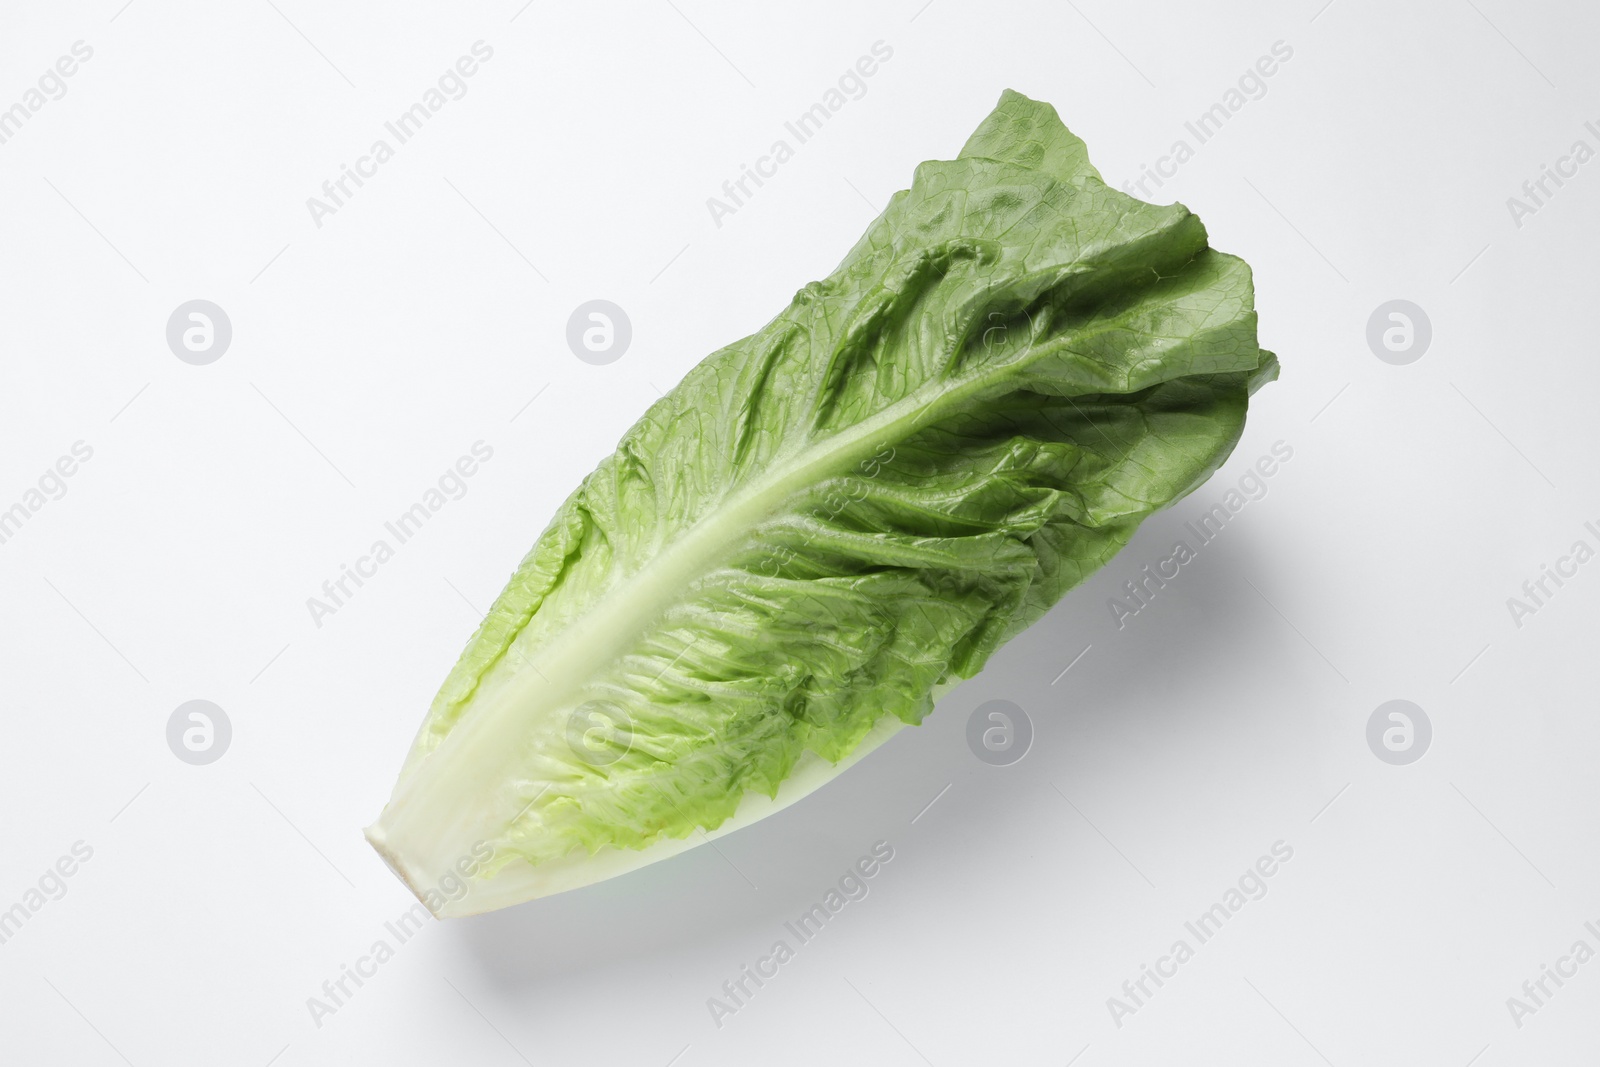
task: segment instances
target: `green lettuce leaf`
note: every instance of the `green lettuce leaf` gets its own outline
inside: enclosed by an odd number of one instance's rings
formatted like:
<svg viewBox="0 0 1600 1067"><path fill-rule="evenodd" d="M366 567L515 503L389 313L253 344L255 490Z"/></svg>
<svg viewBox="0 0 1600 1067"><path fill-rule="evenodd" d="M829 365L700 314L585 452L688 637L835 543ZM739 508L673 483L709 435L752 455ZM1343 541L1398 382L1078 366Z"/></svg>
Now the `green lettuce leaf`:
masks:
<svg viewBox="0 0 1600 1067"><path fill-rule="evenodd" d="M564 503L502 592L429 709L390 802L367 837L437 915L470 914L608 877L762 816L821 784L904 724L920 723L943 688L978 672L992 653L1123 548L1142 519L1194 489L1225 460L1241 434L1250 393L1277 374L1275 357L1258 347L1250 270L1242 260L1211 250L1203 224L1183 206L1150 206L1106 186L1051 107L1008 91L955 160L926 162L829 277L806 285L769 325L705 359L647 413ZM468 874L460 898L435 890L455 871Z"/></svg>

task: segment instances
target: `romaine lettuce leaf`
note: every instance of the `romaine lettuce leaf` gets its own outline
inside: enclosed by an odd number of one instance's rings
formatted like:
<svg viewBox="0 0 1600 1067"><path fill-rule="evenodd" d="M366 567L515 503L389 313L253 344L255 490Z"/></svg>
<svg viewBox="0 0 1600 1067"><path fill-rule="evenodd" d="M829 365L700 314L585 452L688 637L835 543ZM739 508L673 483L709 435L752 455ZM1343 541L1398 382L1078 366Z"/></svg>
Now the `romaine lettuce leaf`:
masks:
<svg viewBox="0 0 1600 1067"><path fill-rule="evenodd" d="M646 413L564 503L498 598L430 708L389 803L367 837L437 915L469 914L580 885L670 854L774 810L822 783L903 725L921 722L941 689L980 670L990 655L1121 549L1142 519L1194 489L1225 460L1240 436L1250 393L1277 374L1275 357L1258 347L1250 270L1242 260L1211 250L1201 221L1180 205L1153 207L1106 186L1051 107L1008 91L955 160L925 162L829 278L806 285L780 315L756 333L709 356ZM426 892L482 846L463 899Z"/></svg>

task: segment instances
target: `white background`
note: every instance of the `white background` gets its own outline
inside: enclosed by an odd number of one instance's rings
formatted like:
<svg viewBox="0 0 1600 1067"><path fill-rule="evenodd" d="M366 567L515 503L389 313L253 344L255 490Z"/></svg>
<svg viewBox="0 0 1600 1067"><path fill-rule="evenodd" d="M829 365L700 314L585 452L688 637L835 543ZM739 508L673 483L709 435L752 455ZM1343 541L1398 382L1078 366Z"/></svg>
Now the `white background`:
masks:
<svg viewBox="0 0 1600 1067"><path fill-rule="evenodd" d="M1600 920L1595 628L1600 562L1590 562L1519 628L1505 602L1600 520L1593 323L1600 161L1587 165L1519 228L1505 202L1600 119L1593 7L1501 0L1109 3L729 2L342 4L144 0L42 5L7 0L0 23L0 109L82 39L94 55L0 151L0 508L10 507L79 439L94 455L1 549L0 910L15 904L80 839L94 854L0 949L0 1060L84 1064L939 1064L1580 1064L1600 1045L1600 961L1588 963L1518 1028L1505 1002ZM1294 55L1153 200L1181 199L1256 270L1262 342L1283 360L1230 464L913 729L803 804L717 843L613 882L476 919L429 925L319 1027L306 1006L412 902L358 833L384 802L421 713L478 618L557 504L649 404L706 353L761 326L806 282L827 274L920 159L951 157L1007 86L1054 104L1113 185L1135 177L1280 40ZM1278 440L1295 450L1258 499L1120 631L1106 601ZM896 856L847 909L719 1029L706 1004L880 838ZM479 439L495 454L454 500L319 629L305 602ZM494 58L337 213L314 225L306 203L481 38ZM720 228L705 203L881 39L894 54L830 123ZM1280 839L1294 858L1135 1014L1116 1024L1107 1003ZM979 763L964 742L969 713L990 698L1017 701L1037 731L1028 757L1008 768ZM563 340L568 314L591 297L616 301L632 317L632 347L607 367L579 362ZM1417 702L1434 724L1431 750L1409 767L1381 763L1364 740L1372 710L1395 697ZM234 341L211 366L181 363L163 336L172 309L200 297L227 310ZM234 739L218 763L190 767L167 749L168 715L196 697L226 709ZM1365 340L1369 314L1396 297L1426 309L1433 345L1409 366L1381 363Z"/></svg>

